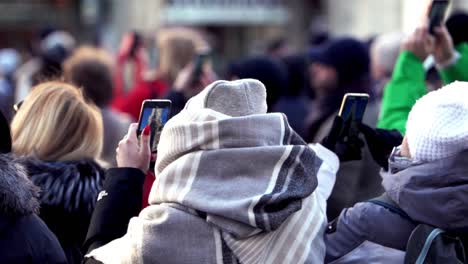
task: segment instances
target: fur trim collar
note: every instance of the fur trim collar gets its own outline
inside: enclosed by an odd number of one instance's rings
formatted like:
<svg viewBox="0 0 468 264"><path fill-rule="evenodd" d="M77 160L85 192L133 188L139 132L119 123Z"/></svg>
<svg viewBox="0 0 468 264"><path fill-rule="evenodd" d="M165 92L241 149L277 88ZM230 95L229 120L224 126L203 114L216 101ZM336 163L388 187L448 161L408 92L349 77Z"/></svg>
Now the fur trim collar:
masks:
<svg viewBox="0 0 468 264"><path fill-rule="evenodd" d="M33 213L37 213L39 209L39 203L37 199L39 195L39 190L28 178L25 169L9 155L5 154L0 154L0 214L13 217L27 215Z"/></svg>
<svg viewBox="0 0 468 264"><path fill-rule="evenodd" d="M57 162L46 162L33 158L21 158L21 163L25 165L30 178L41 190L40 200L42 205L46 205L63 208L66 212L75 212L77 211L91 213L95 207L96 199L103 186L104 174L104 170L94 161L87 159L77 161Z"/></svg>

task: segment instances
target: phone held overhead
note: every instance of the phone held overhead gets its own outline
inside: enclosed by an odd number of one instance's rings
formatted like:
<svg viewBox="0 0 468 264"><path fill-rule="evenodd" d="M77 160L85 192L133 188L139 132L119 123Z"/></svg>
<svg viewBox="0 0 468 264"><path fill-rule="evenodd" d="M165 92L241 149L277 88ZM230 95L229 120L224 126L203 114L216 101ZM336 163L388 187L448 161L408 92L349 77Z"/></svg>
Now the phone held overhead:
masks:
<svg viewBox="0 0 468 264"><path fill-rule="evenodd" d="M210 59L211 55L209 50L201 52L198 52L193 61L193 68L192 77L191 79L193 84L197 84L200 80L200 78L203 72L203 70L206 64L210 63Z"/></svg>
<svg viewBox="0 0 468 264"><path fill-rule="evenodd" d="M435 34L435 28L438 27L442 26L445 20L447 12L450 2L449 0L433 0L430 7L428 15L429 23L429 33L433 35Z"/></svg>
<svg viewBox="0 0 468 264"><path fill-rule="evenodd" d="M151 129L150 145L152 153L157 152L157 148L162 130L169 118L172 104L170 100L161 100L145 100L142 105L138 125L137 134L140 135L144 128L149 125Z"/></svg>

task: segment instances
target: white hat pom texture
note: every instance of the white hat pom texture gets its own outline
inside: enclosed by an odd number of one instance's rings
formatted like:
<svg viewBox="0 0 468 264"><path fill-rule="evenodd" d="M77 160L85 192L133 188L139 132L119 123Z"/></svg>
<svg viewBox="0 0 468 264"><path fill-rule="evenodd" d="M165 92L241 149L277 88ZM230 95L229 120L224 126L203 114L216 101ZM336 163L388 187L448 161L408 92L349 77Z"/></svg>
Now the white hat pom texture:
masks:
<svg viewBox="0 0 468 264"><path fill-rule="evenodd" d="M446 158L457 154L468 149L468 82L455 82L435 91L431 92L419 99L413 107L409 115L406 127L406 135L411 156L414 160L425 162Z"/></svg>

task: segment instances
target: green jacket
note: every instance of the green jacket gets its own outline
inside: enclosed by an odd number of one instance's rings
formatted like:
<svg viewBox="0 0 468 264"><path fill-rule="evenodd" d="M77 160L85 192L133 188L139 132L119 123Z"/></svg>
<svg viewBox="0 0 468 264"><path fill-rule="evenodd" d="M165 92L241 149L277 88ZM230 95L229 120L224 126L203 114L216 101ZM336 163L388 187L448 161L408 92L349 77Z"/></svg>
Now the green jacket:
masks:
<svg viewBox="0 0 468 264"><path fill-rule="evenodd" d="M407 118L412 107L419 98L423 96L428 92L426 87L425 78L425 71L423 67L423 63L412 53L408 51L404 51L400 55L397 61L392 78L385 87L383 97L381 111L377 127L385 129L396 129L405 134ZM468 81L468 43L461 43L456 48L461 56L454 65L447 67L439 72L444 84L448 84L456 80L463 81Z"/></svg>

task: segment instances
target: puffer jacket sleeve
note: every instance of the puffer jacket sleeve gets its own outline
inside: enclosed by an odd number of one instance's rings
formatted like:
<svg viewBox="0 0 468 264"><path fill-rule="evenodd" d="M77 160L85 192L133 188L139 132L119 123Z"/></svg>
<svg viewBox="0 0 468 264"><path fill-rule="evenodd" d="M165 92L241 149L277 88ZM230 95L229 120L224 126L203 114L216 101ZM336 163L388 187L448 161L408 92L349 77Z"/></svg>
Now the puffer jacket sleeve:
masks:
<svg viewBox="0 0 468 264"><path fill-rule="evenodd" d="M326 254L325 263L330 263L350 254L362 244L367 241L381 246L398 250L405 250L407 241L415 225L409 221L381 206L369 202L357 203L353 208L344 209L338 218L330 223L325 236L326 250ZM360 252L364 258L367 254ZM371 256L374 252L367 252ZM362 264L367 262L363 259Z"/></svg>
<svg viewBox="0 0 468 264"><path fill-rule="evenodd" d="M352 208L344 209L338 218L331 222L328 227L325 237L326 249L326 253L325 264L336 260L352 251L368 239L368 234L367 230L368 224L367 208L366 204L358 204Z"/></svg>

